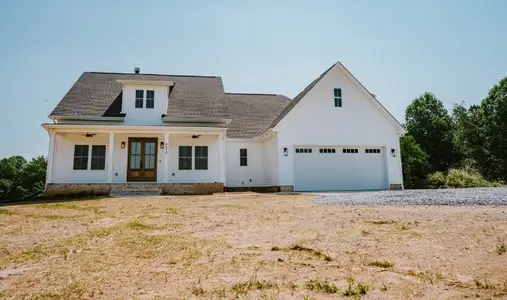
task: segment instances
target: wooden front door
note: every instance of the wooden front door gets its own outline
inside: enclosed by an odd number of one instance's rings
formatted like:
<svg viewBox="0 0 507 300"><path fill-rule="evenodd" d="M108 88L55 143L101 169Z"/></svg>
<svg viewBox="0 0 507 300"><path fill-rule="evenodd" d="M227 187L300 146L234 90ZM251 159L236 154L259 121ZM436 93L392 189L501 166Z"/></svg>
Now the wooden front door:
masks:
<svg viewBox="0 0 507 300"><path fill-rule="evenodd" d="M129 138L128 156L127 179L128 182L136 181L157 182L157 138Z"/></svg>

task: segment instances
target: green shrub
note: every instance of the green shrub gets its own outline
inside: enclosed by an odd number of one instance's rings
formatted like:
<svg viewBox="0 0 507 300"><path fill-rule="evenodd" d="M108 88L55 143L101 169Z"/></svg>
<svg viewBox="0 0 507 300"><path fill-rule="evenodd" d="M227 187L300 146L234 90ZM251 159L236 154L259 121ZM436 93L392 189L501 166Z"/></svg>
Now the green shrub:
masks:
<svg viewBox="0 0 507 300"><path fill-rule="evenodd" d="M458 169L450 169L447 174L440 172L435 172L427 176L426 186L429 188L465 188L488 187L496 187L503 186L503 183L499 182L491 182L484 179L482 175L475 169L469 166Z"/></svg>
<svg viewBox="0 0 507 300"><path fill-rule="evenodd" d="M446 188L446 177L442 172L438 171L428 175L426 183L426 187L436 189L441 188Z"/></svg>

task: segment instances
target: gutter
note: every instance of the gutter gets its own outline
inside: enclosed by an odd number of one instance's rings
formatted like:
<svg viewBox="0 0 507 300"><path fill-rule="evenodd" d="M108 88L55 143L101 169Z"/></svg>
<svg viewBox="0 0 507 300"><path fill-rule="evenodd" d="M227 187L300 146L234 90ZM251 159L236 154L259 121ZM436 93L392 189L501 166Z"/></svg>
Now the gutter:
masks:
<svg viewBox="0 0 507 300"><path fill-rule="evenodd" d="M117 117L113 117L93 116L49 116L49 119L54 121L63 120L73 120L94 121L110 121L123 122L125 117L123 116Z"/></svg>

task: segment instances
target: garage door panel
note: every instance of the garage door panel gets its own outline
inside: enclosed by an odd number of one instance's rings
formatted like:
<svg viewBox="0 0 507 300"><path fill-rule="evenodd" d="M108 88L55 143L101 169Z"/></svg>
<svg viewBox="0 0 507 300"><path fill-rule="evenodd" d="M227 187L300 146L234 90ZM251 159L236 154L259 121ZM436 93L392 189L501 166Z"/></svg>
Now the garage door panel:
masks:
<svg viewBox="0 0 507 300"><path fill-rule="evenodd" d="M294 153L295 157L294 162L295 189L298 191L324 191L347 190L364 190L387 189L387 174L385 166L385 156L382 149L378 148L364 147L313 147L297 147Z"/></svg>

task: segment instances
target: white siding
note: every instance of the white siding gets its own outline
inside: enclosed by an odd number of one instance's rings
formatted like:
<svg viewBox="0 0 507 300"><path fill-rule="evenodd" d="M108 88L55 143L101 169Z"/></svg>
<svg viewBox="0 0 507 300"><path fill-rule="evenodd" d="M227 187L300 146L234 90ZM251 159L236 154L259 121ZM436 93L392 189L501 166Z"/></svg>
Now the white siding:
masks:
<svg viewBox="0 0 507 300"><path fill-rule="evenodd" d="M264 186L263 157L263 143L255 141L249 142L244 142L229 140L228 139L226 147L227 155L226 153L227 161L227 186L232 187L255 187ZM240 166L240 149L247 149L247 166Z"/></svg>
<svg viewBox="0 0 507 300"><path fill-rule="evenodd" d="M203 135L197 139L193 139L189 136L181 136L171 135L169 138L169 171L168 182L220 182L219 155L219 140L217 136L207 136ZM208 146L208 170L178 170L179 146L193 146L192 150L194 153L194 146ZM191 164L194 166L194 158ZM196 156L192 155L193 158Z"/></svg>
<svg viewBox="0 0 507 300"><path fill-rule="evenodd" d="M55 154L53 164L53 183L100 183L107 182L107 162L106 165L106 170L73 170L74 154L75 145L90 145L90 149L92 145L106 145L106 157L108 147L107 145L109 140L107 135L97 135L92 138L87 138L84 133L82 134L56 134L55 149ZM87 161L90 165L90 156Z"/></svg>
<svg viewBox="0 0 507 300"><path fill-rule="evenodd" d="M153 125L162 124L162 114L167 113L168 97L168 86L152 86L130 85L123 86L122 99L122 113L126 113L125 122L128 125L134 124L139 125ZM135 108L135 96L136 90L144 90L144 98L146 98L146 90L155 90L155 95L154 108L146 108L146 100L143 100L143 108Z"/></svg>
<svg viewBox="0 0 507 300"><path fill-rule="evenodd" d="M351 79L344 70L334 67L289 113L274 129L278 134L278 151L279 185L294 185L294 154L292 150L295 146L333 146L337 145L361 147L367 145L373 147L385 147L388 153L387 158L388 179L391 184L402 184L401 167L401 161L399 153L399 137L396 128L385 111L373 101L367 93ZM334 107L334 88L342 88L343 107ZM283 156L283 147L288 147L289 156ZM390 155L391 148L396 149L396 158Z"/></svg>
<svg viewBox="0 0 507 300"><path fill-rule="evenodd" d="M263 174L264 178L264 186L274 186L278 185L278 158L277 154L278 144L277 136L273 136L266 140L263 145L264 161L264 170Z"/></svg>
<svg viewBox="0 0 507 300"><path fill-rule="evenodd" d="M168 154L165 154L165 149L160 149L160 144L164 139L163 134L122 134L116 133L114 141L114 152L112 182L119 183L126 182L128 154L128 143L129 137L144 137L157 138L157 182L220 182L219 171L219 141L217 135L203 135L198 139L193 139L189 136L170 135ZM56 133L55 149L55 153L53 165L53 183L107 183L107 156L109 144L109 134L98 134L93 137L87 138L84 134L68 134ZM73 170L74 145L106 145L106 170ZM178 150L179 145L192 146L208 146L208 170L178 170ZM169 173L167 178L164 178L164 159L169 158ZM125 142L125 149L121 148L121 142Z"/></svg>

